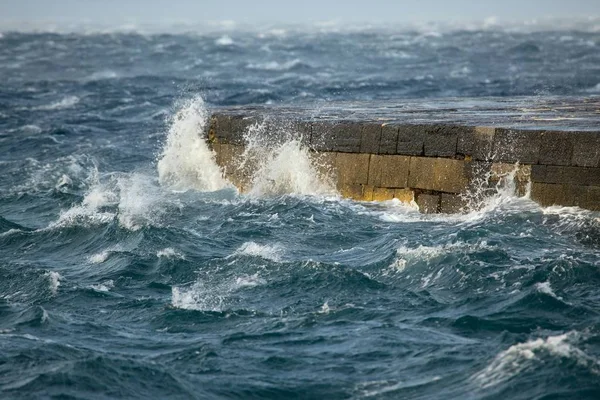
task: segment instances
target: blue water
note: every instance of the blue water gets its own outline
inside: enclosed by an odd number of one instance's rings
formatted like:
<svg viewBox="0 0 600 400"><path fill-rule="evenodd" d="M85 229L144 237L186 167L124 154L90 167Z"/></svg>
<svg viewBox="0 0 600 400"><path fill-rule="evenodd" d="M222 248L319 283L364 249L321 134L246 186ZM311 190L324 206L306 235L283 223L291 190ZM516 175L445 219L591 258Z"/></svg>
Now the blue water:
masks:
<svg viewBox="0 0 600 400"><path fill-rule="evenodd" d="M65 34L4 32L0 39L0 398L394 398L600 399L600 214L574 208L544 208L512 194L510 181L468 214L426 216L401 203L362 203L340 198L307 152L294 140L269 147L250 142L261 162L248 194L240 194L222 177L201 137L211 107L242 104L329 104L333 101L486 96L592 96L600 91L600 33L576 31L527 32L494 30L436 32L394 31L322 32L314 30L266 33L234 31L216 34Z"/></svg>

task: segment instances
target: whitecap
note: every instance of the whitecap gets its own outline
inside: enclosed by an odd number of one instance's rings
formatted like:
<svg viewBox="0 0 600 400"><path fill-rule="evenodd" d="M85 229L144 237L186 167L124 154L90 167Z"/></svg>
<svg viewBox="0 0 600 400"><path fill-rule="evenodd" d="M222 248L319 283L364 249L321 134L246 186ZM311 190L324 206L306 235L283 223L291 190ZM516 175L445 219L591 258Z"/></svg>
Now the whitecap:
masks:
<svg viewBox="0 0 600 400"><path fill-rule="evenodd" d="M163 257L166 258L185 259L185 257L180 253L174 249L172 248L166 248L157 252L156 256L159 258Z"/></svg>
<svg viewBox="0 0 600 400"><path fill-rule="evenodd" d="M474 375L473 378L482 388L487 388L495 386L512 378L530 369L535 368L536 363L544 363L541 357L545 355L573 359L580 365L598 370L598 361L589 356L571 343L579 338L578 332L570 332L565 334L554 336L550 336L545 339L540 338L511 346L506 350L498 354L492 362L482 371Z"/></svg>
<svg viewBox="0 0 600 400"><path fill-rule="evenodd" d="M61 283L60 282L63 278L58 272L52 271L50 271L46 273L46 275L50 282L50 290L52 294L52 295L56 295L59 287Z"/></svg>
<svg viewBox="0 0 600 400"><path fill-rule="evenodd" d="M73 107L75 105L80 102L80 98L76 96L68 96L64 98L57 102L52 103L48 105L38 107L37 109L40 110L57 110L69 108Z"/></svg>
<svg viewBox="0 0 600 400"><path fill-rule="evenodd" d="M88 257L88 259L91 263L96 264L104 263L110 255L110 251L108 250L104 250L104 251L92 255Z"/></svg>
<svg viewBox="0 0 600 400"><path fill-rule="evenodd" d="M89 287L93 289L100 292L106 292L110 291L110 289L114 288L114 281L112 280L108 280L98 284L94 284Z"/></svg>
<svg viewBox="0 0 600 400"><path fill-rule="evenodd" d="M543 293L548 295L558 300L563 300L562 297L556 295L551 286L550 282L546 281L547 282L536 283L535 288L541 293Z"/></svg>
<svg viewBox="0 0 600 400"><path fill-rule="evenodd" d="M232 38L226 35L224 35L222 36L216 40L215 39L215 44L219 46L230 46L234 44L234 42Z"/></svg>
<svg viewBox="0 0 600 400"><path fill-rule="evenodd" d="M271 245L261 245L251 241L245 243L240 247L236 250L232 256L241 256L239 255L258 257L268 260L276 262L280 262L283 251L283 248L279 244Z"/></svg>

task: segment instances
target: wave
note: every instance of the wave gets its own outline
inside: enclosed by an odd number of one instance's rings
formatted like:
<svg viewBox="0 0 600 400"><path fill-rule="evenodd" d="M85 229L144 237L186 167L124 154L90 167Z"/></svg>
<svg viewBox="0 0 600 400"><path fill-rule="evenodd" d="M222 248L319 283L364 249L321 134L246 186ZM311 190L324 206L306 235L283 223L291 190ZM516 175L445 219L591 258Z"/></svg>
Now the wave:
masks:
<svg viewBox="0 0 600 400"><path fill-rule="evenodd" d="M294 59L289 61L281 63L276 61L272 61L264 63L251 63L246 66L247 69L261 70L270 71L288 71L302 69L309 69L312 67L310 65L303 62L299 59Z"/></svg>
<svg viewBox="0 0 600 400"><path fill-rule="evenodd" d="M573 360L579 365L590 369L596 374L600 373L600 362L587 354L573 344L582 336L577 332L573 331L565 334L536 339L514 345L499 354L484 370L473 376L474 381L478 383L480 387L485 388L492 387L507 381L512 378L535 369L537 365L541 365L549 357Z"/></svg>

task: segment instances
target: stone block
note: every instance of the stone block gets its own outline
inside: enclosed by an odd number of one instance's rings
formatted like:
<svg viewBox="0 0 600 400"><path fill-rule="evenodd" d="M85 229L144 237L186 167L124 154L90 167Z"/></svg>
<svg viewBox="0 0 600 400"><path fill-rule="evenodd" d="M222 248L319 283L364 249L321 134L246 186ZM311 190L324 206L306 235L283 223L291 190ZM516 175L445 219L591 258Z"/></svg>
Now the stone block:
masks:
<svg viewBox="0 0 600 400"><path fill-rule="evenodd" d="M212 138L222 143L228 143L228 140L230 128L230 118L228 115L220 114L212 114L210 119L209 126L209 135L208 133L209 140Z"/></svg>
<svg viewBox="0 0 600 400"><path fill-rule="evenodd" d="M528 165L515 164L503 163L492 163L490 169L490 179L493 181L497 181L504 178L510 176L508 175L514 174L514 179L518 182L527 182L531 179L531 174L532 166Z"/></svg>
<svg viewBox="0 0 600 400"><path fill-rule="evenodd" d="M312 124L310 144L310 148L316 151L327 152L333 151L334 144L331 133L332 127L332 123L328 122L316 122Z"/></svg>
<svg viewBox="0 0 600 400"><path fill-rule="evenodd" d="M439 191L450 193L460 193L467 189L469 173L468 163L462 160L456 160L440 158L411 157L410 161L408 185L410 188L414 188Z"/></svg>
<svg viewBox="0 0 600 400"><path fill-rule="evenodd" d="M379 124L363 124L361 132L361 136L360 153L366 153L377 154L379 151L379 145L381 137L382 126Z"/></svg>
<svg viewBox="0 0 600 400"><path fill-rule="evenodd" d="M382 128L380 141L379 148L379 154L396 154L397 149L398 133L398 126L394 125L383 125Z"/></svg>
<svg viewBox="0 0 600 400"><path fill-rule="evenodd" d="M540 165L532 167L532 182L559 184L566 184L582 186L600 186L600 168L591 168L566 166L543 166Z"/></svg>
<svg viewBox="0 0 600 400"><path fill-rule="evenodd" d="M457 151L457 144L458 136L461 131L469 129L470 128L465 127L446 125L433 125L426 128L426 133L424 136L424 155L431 157L448 157L455 158Z"/></svg>
<svg viewBox="0 0 600 400"><path fill-rule="evenodd" d="M539 164L550 165L570 165L573 152L573 144L572 144L569 132L553 131L541 132L541 137L539 159Z"/></svg>
<svg viewBox="0 0 600 400"><path fill-rule="evenodd" d="M560 184L542 183L532 182L531 198L543 206L550 206L554 205L561 206L576 206L596 211L600 209L600 186L584 186L568 184Z"/></svg>
<svg viewBox="0 0 600 400"><path fill-rule="evenodd" d="M226 139L226 143L230 144L243 145L246 141L245 137L247 133L250 126L257 123L258 121L256 118L252 117L234 116L229 117L229 131L225 137Z"/></svg>
<svg viewBox="0 0 600 400"><path fill-rule="evenodd" d="M573 146L573 152L571 161L571 165L583 167L600 167L600 135L596 132L568 132Z"/></svg>
<svg viewBox="0 0 600 400"><path fill-rule="evenodd" d="M465 200L461 196L452 194L442 193L441 196L440 208L440 212L449 214L458 213L462 211L466 205Z"/></svg>
<svg viewBox="0 0 600 400"><path fill-rule="evenodd" d="M350 153L359 153L361 145L362 129L360 123L339 123L333 125L331 128L330 138L332 151Z"/></svg>
<svg viewBox="0 0 600 400"><path fill-rule="evenodd" d="M495 130L494 137L493 153L495 161L503 161L512 163L517 162L525 164L537 164L539 160L541 143L541 132L537 131L515 130L499 128Z"/></svg>
<svg viewBox="0 0 600 400"><path fill-rule="evenodd" d="M349 198L360 201L364 200L363 185L357 184L343 184L337 188L341 195L346 198Z"/></svg>
<svg viewBox="0 0 600 400"><path fill-rule="evenodd" d="M311 160L311 164L316 168L317 172L321 178L330 179L334 182L338 181L337 180L336 159L337 153L329 152L310 152Z"/></svg>
<svg viewBox="0 0 600 400"><path fill-rule="evenodd" d="M300 121L293 121L290 127L292 131L292 136L298 139L305 147L310 147L312 130L312 125L310 122Z"/></svg>
<svg viewBox="0 0 600 400"><path fill-rule="evenodd" d="M335 169L336 169L338 185L344 186L349 184L360 185L365 185L368 183L369 165L370 154L350 153L337 153L335 160Z"/></svg>
<svg viewBox="0 0 600 400"><path fill-rule="evenodd" d="M374 194L374 190L375 188L373 186L363 185L362 192L364 201L373 201Z"/></svg>
<svg viewBox="0 0 600 400"><path fill-rule="evenodd" d="M372 155L370 161L368 180L368 184L376 187L399 188L403 188L407 187L410 161L410 157L406 156L390 155Z"/></svg>
<svg viewBox="0 0 600 400"><path fill-rule="evenodd" d="M407 188L403 188L401 189L395 189L394 192L394 198L395 198L404 203L410 203L414 201L415 197L415 192Z"/></svg>
<svg viewBox="0 0 600 400"><path fill-rule="evenodd" d="M394 189L375 187L373 191L372 200L375 201L384 201L393 199L395 193Z"/></svg>
<svg viewBox="0 0 600 400"><path fill-rule="evenodd" d="M440 196L436 194L419 194L416 201L420 211L426 214L435 213L439 213L440 201Z"/></svg>
<svg viewBox="0 0 600 400"><path fill-rule="evenodd" d="M398 139L397 143L396 154L420 156L424 154L425 131L425 127L421 125L402 125L398 127Z"/></svg>
<svg viewBox="0 0 600 400"><path fill-rule="evenodd" d="M460 131L457 140L457 154L465 156L477 161L486 161L492 158L493 145L495 130L495 128L489 127L476 127Z"/></svg>

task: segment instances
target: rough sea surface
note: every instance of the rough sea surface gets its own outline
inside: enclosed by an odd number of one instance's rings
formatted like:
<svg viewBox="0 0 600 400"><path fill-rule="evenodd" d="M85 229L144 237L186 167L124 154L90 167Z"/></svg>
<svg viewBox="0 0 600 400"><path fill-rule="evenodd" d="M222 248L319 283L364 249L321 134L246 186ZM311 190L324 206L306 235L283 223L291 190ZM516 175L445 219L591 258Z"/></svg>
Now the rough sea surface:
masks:
<svg viewBox="0 0 600 400"><path fill-rule="evenodd" d="M180 34L3 32L0 36L0 399L241 398L600 399L600 214L574 208L543 208L513 194L510 180L471 212L458 215L421 215L413 208L396 202L362 203L340 198L305 148L293 140L266 147L249 131L249 148L261 157L250 192L241 195L223 178L202 136L211 107L252 104L329 104L334 101L493 96L596 96L600 91L600 33L596 30L487 30L416 31L394 30L262 30Z"/></svg>

